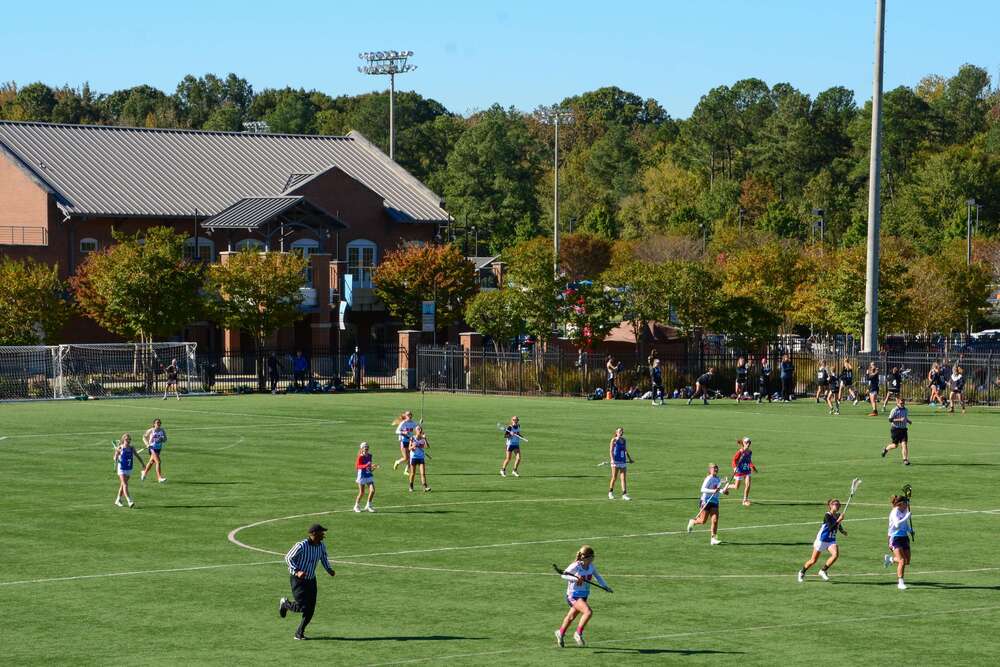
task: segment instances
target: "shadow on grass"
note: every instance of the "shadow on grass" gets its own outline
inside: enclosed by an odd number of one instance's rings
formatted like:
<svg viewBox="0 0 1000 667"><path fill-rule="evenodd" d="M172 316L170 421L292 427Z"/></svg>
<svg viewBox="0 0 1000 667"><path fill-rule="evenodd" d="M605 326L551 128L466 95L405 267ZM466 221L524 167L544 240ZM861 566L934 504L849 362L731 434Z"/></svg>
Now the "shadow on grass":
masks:
<svg viewBox="0 0 1000 667"><path fill-rule="evenodd" d="M746 653L741 651L732 651L705 649L704 650L694 649L661 649L651 648L647 649L639 648L595 648L590 652L595 654L606 653L645 655L667 654L687 655L713 654L728 654L737 655Z"/></svg>
<svg viewBox="0 0 1000 667"><path fill-rule="evenodd" d="M249 482L239 481L204 481L182 480L171 482L171 485L232 485L249 484Z"/></svg>
<svg viewBox="0 0 1000 667"><path fill-rule="evenodd" d="M429 493L428 495L450 494L483 493L502 493L507 494L516 493L517 491L513 489L456 489L454 490L436 490Z"/></svg>
<svg viewBox="0 0 1000 667"><path fill-rule="evenodd" d="M913 466L933 466L956 467L964 468L970 466L988 466L992 467L996 466L1000 466L1000 464L994 463L939 463L915 462L914 461Z"/></svg>
<svg viewBox="0 0 1000 667"><path fill-rule="evenodd" d="M187 505L161 505L157 507L168 509L183 509L206 508L231 508L236 506L234 505L223 504L199 505L195 504Z"/></svg>
<svg viewBox="0 0 1000 667"><path fill-rule="evenodd" d="M419 636L380 636L358 637L318 636L310 636L309 640L330 641L357 642L392 641L406 642L413 641L457 641L461 640L474 641L480 641L488 639L484 637L473 637L442 635L421 635Z"/></svg>
<svg viewBox="0 0 1000 667"><path fill-rule="evenodd" d="M393 511L386 511L378 510L378 513L385 515L397 515L420 514L439 514L462 513L466 513L458 510L415 510Z"/></svg>
<svg viewBox="0 0 1000 667"><path fill-rule="evenodd" d="M969 585L957 583L931 582L925 581L915 581L906 583L908 588L920 588L946 590L985 590L1000 591L1000 585L989 586L973 585ZM849 581L833 581L838 585L885 586L895 587L897 582L894 580L890 581L869 582Z"/></svg>
<svg viewBox="0 0 1000 667"><path fill-rule="evenodd" d="M758 501L753 501L753 504L765 506L819 506L825 507L825 503L821 501L813 502L796 501L786 502Z"/></svg>
<svg viewBox="0 0 1000 667"><path fill-rule="evenodd" d="M813 542L797 541L799 542L740 542L725 540L724 539L722 544L740 547L774 546L808 546L813 544Z"/></svg>

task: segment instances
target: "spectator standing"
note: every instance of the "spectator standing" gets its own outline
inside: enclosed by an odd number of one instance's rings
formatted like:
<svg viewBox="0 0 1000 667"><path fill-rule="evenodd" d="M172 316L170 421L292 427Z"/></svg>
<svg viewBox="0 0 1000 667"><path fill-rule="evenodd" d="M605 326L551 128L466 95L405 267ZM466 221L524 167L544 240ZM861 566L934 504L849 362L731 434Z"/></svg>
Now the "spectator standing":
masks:
<svg viewBox="0 0 1000 667"><path fill-rule="evenodd" d="M663 406L664 396L664 389L662 373L662 369L658 358L654 358L651 367L650 372L652 388L652 396L651 405L657 405L657 399L659 399L659 405Z"/></svg>
<svg viewBox="0 0 1000 667"><path fill-rule="evenodd" d="M270 387L271 394L276 394L278 379L279 381L279 370L277 357L274 352L271 352L268 357L267 362L267 368Z"/></svg>
<svg viewBox="0 0 1000 667"><path fill-rule="evenodd" d="M769 380L771 372L771 365L769 360L766 355L761 357L758 378L758 391L757 402L761 404L765 395L769 403L773 400L771 397Z"/></svg>
<svg viewBox="0 0 1000 667"><path fill-rule="evenodd" d="M293 362L293 377L296 388L300 389L305 386L305 381L309 368L309 364L308 360L303 354L301 350L297 350Z"/></svg>
<svg viewBox="0 0 1000 667"><path fill-rule="evenodd" d="M356 389L360 390L362 387L363 378L365 367L365 362L364 355L359 351L359 347L355 346L354 351L350 357L348 363Z"/></svg>
<svg viewBox="0 0 1000 667"><path fill-rule="evenodd" d="M311 620L315 610L318 589L315 574L317 564L322 564L330 576L335 576L335 572L330 566L325 545L323 543L327 529L318 523L312 525L308 530L307 538L295 544L286 554L285 559L289 572L293 600L284 597L279 600L279 614L283 619L289 610L303 615L294 636L295 640L306 640L305 629Z"/></svg>
<svg viewBox="0 0 1000 667"><path fill-rule="evenodd" d="M607 355L606 361L607 383L607 390L608 394L611 398L615 398L617 393L616 386L616 379L621 369L621 362L615 360L612 355Z"/></svg>
<svg viewBox="0 0 1000 667"><path fill-rule="evenodd" d="M781 383L781 388L782 400L786 402L790 401L794 388L794 364L791 360L790 355L786 353L783 356L779 368L779 375Z"/></svg>

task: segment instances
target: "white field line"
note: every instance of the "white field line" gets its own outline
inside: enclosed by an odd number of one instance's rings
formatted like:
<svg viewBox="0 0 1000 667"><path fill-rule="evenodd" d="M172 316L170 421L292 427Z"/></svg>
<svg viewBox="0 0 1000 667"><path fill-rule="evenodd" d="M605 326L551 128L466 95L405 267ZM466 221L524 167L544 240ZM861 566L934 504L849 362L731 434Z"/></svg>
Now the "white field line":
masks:
<svg viewBox="0 0 1000 667"><path fill-rule="evenodd" d="M268 561L220 564L139 571L130 571L48 578L0 582L0 586L9 586L29 584L70 581L104 578L165 573L187 572L235 567L264 565L280 563L285 561Z"/></svg>
<svg viewBox="0 0 1000 667"><path fill-rule="evenodd" d="M245 441L245 436L240 436L238 440L235 443L214 449L214 451L221 451L225 450L230 449L237 446Z"/></svg>
<svg viewBox="0 0 1000 667"><path fill-rule="evenodd" d="M329 420L318 418L306 417L295 415L279 415L260 413L246 413L215 411L180 408L158 407L154 408L147 406L123 403L109 403L108 405L118 408L160 412L160 411L189 413L210 415L215 416L221 415L230 416L253 417L279 418L284 419L293 418L301 420L314 421L324 423L329 423Z"/></svg>
<svg viewBox="0 0 1000 667"><path fill-rule="evenodd" d="M185 427L171 427L170 432L182 431L180 432L204 430L230 430L234 429L251 430L263 428L294 426L303 426L344 423L342 420L325 420L321 421L304 421L276 423L211 426ZM45 433L41 434L25 434L5 436L5 438L34 438L70 436L120 434L121 430L106 430L102 431Z"/></svg>
<svg viewBox="0 0 1000 667"><path fill-rule="evenodd" d="M977 607L907 613L896 613L889 615L822 620L818 621L799 621L789 624L778 624L751 626L727 629L735 633L790 629L798 629L809 626L824 626L828 624L842 625L883 621L906 618L916 618L945 615L994 612L1000 610L1000 606ZM489 651L435 656L369 664L365 667L386 667L392 665L413 664L423 662L448 660L539 651L544 650L552 651L551 641L544 646L537 646ZM675 639L719 634L719 628L714 629L646 636L631 637L587 642L589 647L599 647L603 645L666 639Z"/></svg>

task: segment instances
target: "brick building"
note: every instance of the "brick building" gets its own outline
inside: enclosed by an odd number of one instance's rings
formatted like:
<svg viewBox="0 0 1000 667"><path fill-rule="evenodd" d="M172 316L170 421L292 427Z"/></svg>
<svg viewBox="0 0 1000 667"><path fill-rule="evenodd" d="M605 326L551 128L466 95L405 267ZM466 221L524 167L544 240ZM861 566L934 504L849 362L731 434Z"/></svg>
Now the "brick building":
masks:
<svg viewBox="0 0 1000 667"><path fill-rule="evenodd" d="M441 199L357 132L344 136L259 134L69 125L0 121L0 255L33 258L59 266L63 278L73 273L84 255L112 243L112 229L132 233L156 225L167 225L187 235L190 254L205 261L224 261L226 253L248 247L301 252L311 259L302 303L307 315L296 327L277 333L274 345L318 349L391 340L395 327L372 292L372 273L383 253L405 244L434 242L449 219ZM199 348L238 350L249 342L237 332L224 332L210 322L198 322L177 335L199 343ZM90 320L75 320L63 335L68 342L117 340ZM349 301L345 331L338 335L338 316L342 300Z"/></svg>

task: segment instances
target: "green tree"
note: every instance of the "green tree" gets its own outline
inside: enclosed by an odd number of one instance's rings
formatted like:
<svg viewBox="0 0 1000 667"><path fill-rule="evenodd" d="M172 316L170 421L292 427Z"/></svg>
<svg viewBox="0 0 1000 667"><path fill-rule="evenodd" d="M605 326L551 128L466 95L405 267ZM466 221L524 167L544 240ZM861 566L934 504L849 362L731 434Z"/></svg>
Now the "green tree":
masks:
<svg viewBox="0 0 1000 667"><path fill-rule="evenodd" d="M585 233L566 234L560 239L559 258L560 270L569 280L577 280L585 278L595 278L609 266L612 248L610 241L604 238Z"/></svg>
<svg viewBox="0 0 1000 667"><path fill-rule="evenodd" d="M4 257L0 259L0 345L37 345L50 341L63 328L71 313L71 306L67 298L66 284L58 278L58 265L48 266L32 259L18 260Z"/></svg>
<svg viewBox="0 0 1000 667"><path fill-rule="evenodd" d="M466 304L478 291L475 281L474 267L454 245L424 245L405 247L385 254L373 277L376 293L391 314L402 321L406 327L415 327L420 323L422 301L435 300L435 318L438 328L444 328L455 323L463 316Z"/></svg>
<svg viewBox="0 0 1000 667"><path fill-rule="evenodd" d="M681 329L689 333L697 329L709 329L716 323L720 312L721 292L721 280L717 273L704 263L696 261L670 261L663 265L665 285L668 285L667 300L675 313Z"/></svg>
<svg viewBox="0 0 1000 667"><path fill-rule="evenodd" d="M522 315L522 297L520 292L508 289L499 289L480 292L470 299L466 307L465 320L475 330L489 336L497 353L501 353L512 339L524 331L525 325Z"/></svg>
<svg viewBox="0 0 1000 667"><path fill-rule="evenodd" d="M668 296L670 292L666 274L658 265L631 258L614 262L601 278L602 282L616 290L616 300L618 307L618 320L629 322L636 344L637 359L641 357L641 344L643 333L651 322L668 322L670 318Z"/></svg>
<svg viewBox="0 0 1000 667"><path fill-rule="evenodd" d="M606 291L602 283L590 281L571 283L562 290L559 302L559 319L565 324L567 336L579 350L590 350L594 343L602 341L611 330L622 321L618 316L619 309L610 291Z"/></svg>
<svg viewBox="0 0 1000 667"><path fill-rule="evenodd" d="M14 103L17 110L15 120L50 122L52 118L52 112L57 102L54 91L48 86L40 82L34 82L23 87L17 91Z"/></svg>
<svg viewBox="0 0 1000 667"><path fill-rule="evenodd" d="M282 327L288 326L305 316L299 306L302 300L303 275L308 261L296 253L262 252L247 249L229 256L227 262L214 264L209 267L206 283L206 296L208 308L220 324L230 329L248 331L252 336L256 353L256 366L259 390L263 391L265 386L263 351L267 338Z"/></svg>
<svg viewBox="0 0 1000 667"><path fill-rule="evenodd" d="M544 238L535 238L518 244L503 252L509 266L508 275L511 289L516 290L526 297L522 301L524 318L526 331L540 340L547 340L554 328L558 319L558 296L562 287L561 281L555 279L553 268L553 250L551 240Z"/></svg>
<svg viewBox="0 0 1000 667"><path fill-rule="evenodd" d="M88 254L70 281L80 310L107 330L127 338L137 337L143 342L171 335L187 324L198 319L202 310L201 290L203 283L203 264L185 258L185 235L176 233L169 227L154 227L132 236L114 232L115 244L106 249Z"/></svg>
<svg viewBox="0 0 1000 667"><path fill-rule="evenodd" d="M819 294L827 303L830 320L837 330L859 337L864 333L866 252L864 245L842 249L835 258L830 261L829 279L820 283ZM879 270L879 334L882 338L888 333L905 330L907 323L911 321L910 308L910 297L907 290L909 281L907 267L908 249L898 242L883 237Z"/></svg>

